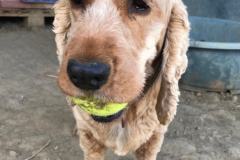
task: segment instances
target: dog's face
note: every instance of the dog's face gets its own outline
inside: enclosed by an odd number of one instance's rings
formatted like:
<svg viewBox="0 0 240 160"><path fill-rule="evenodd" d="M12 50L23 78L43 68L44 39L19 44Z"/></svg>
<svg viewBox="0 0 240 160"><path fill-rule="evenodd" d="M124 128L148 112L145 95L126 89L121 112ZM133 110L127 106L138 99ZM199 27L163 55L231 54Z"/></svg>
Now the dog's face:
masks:
<svg viewBox="0 0 240 160"><path fill-rule="evenodd" d="M130 102L140 95L143 90L147 76L149 76L151 70L149 66L157 54L161 47L169 18L171 14L172 0L68 0L71 13L71 25L67 37L67 41L64 50L63 60L60 67L60 71L58 80L60 86L65 93L72 96L93 96L107 101L124 102Z"/></svg>

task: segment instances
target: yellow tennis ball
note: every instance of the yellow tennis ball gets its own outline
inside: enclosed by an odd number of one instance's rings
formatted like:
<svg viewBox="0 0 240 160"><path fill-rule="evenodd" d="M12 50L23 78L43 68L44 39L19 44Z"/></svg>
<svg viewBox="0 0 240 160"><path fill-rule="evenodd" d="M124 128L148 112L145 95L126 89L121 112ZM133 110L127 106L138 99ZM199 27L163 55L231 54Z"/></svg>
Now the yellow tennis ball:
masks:
<svg viewBox="0 0 240 160"><path fill-rule="evenodd" d="M94 116L106 117L109 116L113 115L119 112L127 107L128 103L112 103L114 102L107 103L103 103L99 100L92 98L81 98L71 97L73 104L78 106L83 110L88 113Z"/></svg>

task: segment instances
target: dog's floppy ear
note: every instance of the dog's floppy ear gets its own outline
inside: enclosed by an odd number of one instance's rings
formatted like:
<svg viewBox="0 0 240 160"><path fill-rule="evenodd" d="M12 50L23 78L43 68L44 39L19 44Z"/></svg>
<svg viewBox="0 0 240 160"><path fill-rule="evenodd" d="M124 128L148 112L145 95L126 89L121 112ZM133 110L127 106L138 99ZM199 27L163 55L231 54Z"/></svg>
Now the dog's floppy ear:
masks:
<svg viewBox="0 0 240 160"><path fill-rule="evenodd" d="M66 43L67 35L69 28L71 24L71 20L70 5L68 1L66 0L59 0L54 6L54 10L55 16L53 24L54 26L53 32L55 33L55 39L57 50L58 59L60 64L61 64L63 58L64 48Z"/></svg>
<svg viewBox="0 0 240 160"><path fill-rule="evenodd" d="M159 120L161 124L166 125L170 123L174 117L176 113L177 105L179 98L180 93L179 90L178 83L181 76L185 71L187 66L187 58L186 54L189 44L189 32L190 28L189 25L188 16L185 5L183 4L181 0L176 0L173 6L167 29L165 44L163 53L163 57L162 72L160 77L161 79L160 91L158 97L157 104L156 108Z"/></svg>

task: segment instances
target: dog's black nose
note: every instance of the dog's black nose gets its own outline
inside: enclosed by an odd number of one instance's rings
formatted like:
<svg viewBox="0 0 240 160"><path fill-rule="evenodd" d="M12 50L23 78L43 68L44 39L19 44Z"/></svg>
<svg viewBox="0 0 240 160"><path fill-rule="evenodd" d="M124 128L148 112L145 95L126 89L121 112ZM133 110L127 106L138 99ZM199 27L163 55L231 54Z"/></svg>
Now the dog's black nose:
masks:
<svg viewBox="0 0 240 160"><path fill-rule="evenodd" d="M107 64L98 62L80 63L79 61L72 59L70 59L68 63L67 70L68 75L73 84L79 88L85 90L97 90L101 88L107 81L110 73L110 66Z"/></svg>

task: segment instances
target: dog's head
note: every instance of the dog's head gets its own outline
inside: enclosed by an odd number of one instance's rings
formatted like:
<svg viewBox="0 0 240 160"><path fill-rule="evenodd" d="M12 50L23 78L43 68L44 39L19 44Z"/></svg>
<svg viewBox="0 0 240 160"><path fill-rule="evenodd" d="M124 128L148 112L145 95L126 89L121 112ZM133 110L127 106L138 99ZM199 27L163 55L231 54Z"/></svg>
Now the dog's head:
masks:
<svg viewBox="0 0 240 160"><path fill-rule="evenodd" d="M68 95L75 96L92 96L107 101L124 102L128 102L132 101L142 93L146 82L147 77L153 73L151 65L154 59L162 48L163 40L169 27L169 23L172 16L181 16L182 13L186 19L186 12L181 0L60 0L55 6L56 19L54 23L55 27L56 39L60 63L60 70L58 78L59 85L64 92ZM173 15L173 11L174 7L178 10L180 15ZM176 6L180 6L179 10ZM180 41L176 43L184 43Z"/></svg>

